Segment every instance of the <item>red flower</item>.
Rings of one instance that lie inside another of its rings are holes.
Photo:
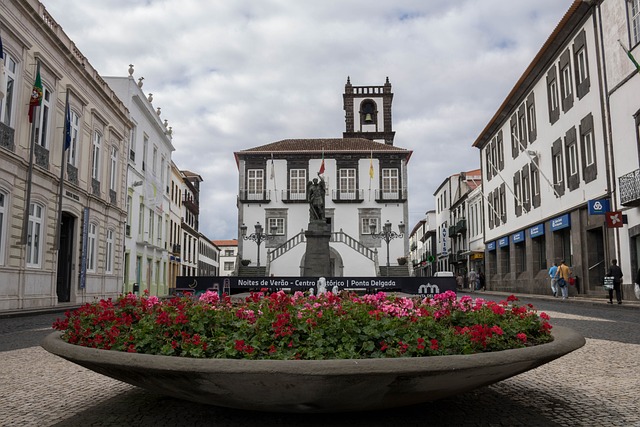
[[[507,299],[508,302],[518,301],[518,298],[514,295],[510,295]]]
[[[515,336],[523,343],[526,343],[527,339],[527,337],[525,333],[519,333]]]
[[[437,351],[439,348],[438,340],[436,339],[432,339],[430,340],[431,344],[431,350]]]

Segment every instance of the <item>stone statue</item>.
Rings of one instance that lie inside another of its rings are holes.
[[[325,199],[326,189],[324,180],[320,175],[320,179],[314,177],[313,181],[309,181],[307,185],[307,200],[310,206],[309,213],[310,221],[319,220],[325,220]]]

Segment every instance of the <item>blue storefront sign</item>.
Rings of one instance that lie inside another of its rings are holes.
[[[498,246],[502,248],[503,247],[505,247],[509,245],[509,239],[508,237],[504,237],[498,240]]]
[[[512,241],[514,244],[523,242],[525,240],[525,236],[524,231],[519,231],[521,232],[516,233],[511,236]]]
[[[562,229],[570,227],[570,216],[569,214],[565,214],[563,215],[550,220],[550,226],[552,231],[556,231]]]
[[[607,199],[598,199],[594,200],[588,200],[588,211],[589,215],[605,215],[605,213],[610,211],[610,201]]]
[[[544,223],[542,223],[537,225],[530,228],[529,231],[530,237],[533,238],[538,237],[544,235]]]
[[[490,251],[495,251],[496,247],[496,242],[494,241],[487,243],[487,250]]]

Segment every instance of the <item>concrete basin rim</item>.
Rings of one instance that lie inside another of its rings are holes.
[[[361,374],[365,371],[371,373],[403,373],[408,374],[429,371],[433,372],[472,368],[479,366],[495,366],[537,359],[554,360],[585,345],[585,338],[570,328],[554,326],[552,333],[554,341],[536,346],[502,351],[464,355],[396,358],[358,359],[304,360],[254,360],[232,359],[204,359],[121,352],[122,351],[94,349],[67,343],[61,338],[62,332],[53,332],[43,339],[41,346],[51,353],[80,364],[103,365],[125,365],[129,368],[151,369],[155,371],[175,372],[180,370],[207,373],[251,373],[316,374],[348,375]]]

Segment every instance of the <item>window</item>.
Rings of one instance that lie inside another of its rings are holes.
[[[106,235],[106,249],[105,270],[106,274],[113,274],[113,260],[114,250],[113,252],[114,244],[114,234],[113,230],[107,230]]]
[[[146,164],[147,160],[148,148],[149,141],[148,136],[144,135],[143,142],[143,150],[142,167],[142,171],[146,171]]]
[[[583,135],[583,144],[585,152],[585,165],[588,166],[593,165],[595,161],[594,150],[594,146],[593,133],[594,132],[590,131]]]
[[[563,174],[562,155],[558,154],[553,156],[553,170],[554,184],[561,184],[563,181]]]
[[[130,237],[131,235],[131,227],[132,217],[131,218],[132,211],[131,213],[132,205],[132,198],[129,194],[127,197],[127,216],[126,231],[126,235]]]
[[[549,123],[554,124],[559,118],[560,111],[559,108],[558,86],[557,81],[557,70],[555,65],[553,65],[548,72],[546,77],[547,83],[547,99],[549,115]]]
[[[573,107],[573,96],[571,62],[570,50],[568,48],[560,57],[559,65],[560,73],[560,87],[562,106],[562,111],[566,112]]]
[[[34,267],[39,267],[41,260],[41,243],[43,228],[43,207],[31,202],[29,210],[27,246],[27,261],[26,259],[27,266]]]
[[[153,242],[153,238],[154,222],[155,215],[152,209],[150,207],[149,212],[149,219],[147,232],[148,236],[148,242]]]
[[[285,218],[268,218],[267,221],[268,228],[267,233],[273,235],[285,235]]]
[[[130,135],[129,157],[130,161],[135,162],[136,142],[136,138],[137,128],[135,124],[132,124]]]
[[[382,191],[384,199],[399,198],[398,190],[399,192],[399,171],[396,167],[392,169],[382,169]]]
[[[379,219],[376,217],[362,217],[361,220],[361,228],[360,233],[364,235],[367,234],[371,234],[371,226],[374,225],[375,227],[375,232],[378,233],[381,231],[379,223]]]
[[[535,100],[534,93],[532,92],[527,99],[526,104],[527,116],[528,136],[529,144],[533,143],[537,137],[537,128],[536,117]]]
[[[530,187],[529,176],[528,174],[523,172],[522,175],[522,202],[526,210],[529,210],[530,196]]]
[[[640,42],[640,0],[627,0],[630,25],[631,33],[631,38],[632,46],[634,46]]]
[[[1,100],[0,107],[0,122],[10,127],[12,126],[13,110],[13,103],[15,82],[17,70],[17,64],[11,54],[5,52],[4,55],[6,83],[4,99]]]
[[[67,151],[67,162],[73,166],[77,166],[77,147],[79,131],[79,116],[74,110],[70,110],[70,130],[71,140],[69,149]]]
[[[522,212],[522,206],[521,201],[522,203],[521,192],[521,184],[520,173],[519,171],[514,174],[514,185],[513,189],[514,195],[514,204],[515,212],[516,216],[520,216]]]
[[[351,198],[355,198],[356,186],[356,169],[350,169],[339,169],[339,184],[340,198],[349,198],[343,196],[350,196]]]
[[[568,162],[569,176],[573,176],[573,175],[577,174],[578,169],[577,162],[577,148],[576,144],[571,144],[568,148]]]
[[[264,188],[264,169],[249,169],[247,172],[248,195],[248,199],[256,200],[263,198]]]
[[[306,186],[307,182],[306,173],[306,169],[291,169],[289,172],[289,191],[290,199],[297,200],[306,200]]]
[[[96,130],[94,133],[93,143],[92,166],[91,170],[92,172],[92,178],[98,181],[100,180],[100,148],[102,140],[102,134]]]
[[[144,228],[144,210],[145,208],[143,203],[140,203],[139,207],[138,232],[138,236],[141,237],[143,236]]]
[[[224,256],[235,256],[234,251],[233,249],[227,249],[226,251],[225,249]]]
[[[156,221],[157,226],[156,233],[158,244],[159,247],[162,240],[162,216],[160,215],[158,215],[157,222]]]
[[[111,157],[110,162],[111,160],[110,175],[110,189],[116,192],[117,184],[117,161],[118,153],[117,149],[114,145],[111,149]]]
[[[4,193],[0,192],[0,265],[4,265],[4,258],[5,236],[5,228],[6,208],[5,204],[6,196]]]
[[[43,85],[43,94],[42,103],[39,109],[38,117],[35,118],[35,143],[45,148],[48,148],[48,127],[51,99],[51,92],[49,88]]]
[[[526,148],[527,144],[527,120],[525,112],[525,106],[523,103],[520,107],[518,114],[518,128],[519,150],[522,151]]]
[[[90,223],[88,227],[87,253],[87,271],[95,271],[96,267],[96,249],[97,231],[97,227],[95,223]]]
[[[163,156],[161,157],[160,168],[160,175],[161,173],[160,181],[162,186],[167,188],[164,191],[168,193],[168,185],[166,185],[165,178],[165,157]]]
[[[152,158],[152,172],[155,176],[156,175],[157,167],[157,160],[158,150],[156,146],[153,147]]]
[[[234,269],[234,262],[224,262],[224,270],[227,271],[233,271]]]

